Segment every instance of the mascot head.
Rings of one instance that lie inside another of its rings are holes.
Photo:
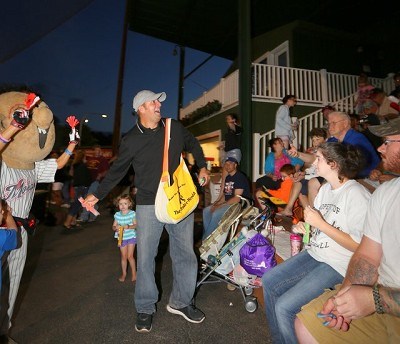
[[[55,141],[55,130],[52,112],[45,102],[41,101],[31,109],[31,119],[24,129],[15,134],[12,140],[1,153],[1,158],[9,167],[17,169],[33,169],[35,162],[42,160],[51,152]],[[26,97],[30,91],[26,89],[24,90],[18,90],[14,88],[13,90],[0,91],[0,132],[4,131],[10,124],[13,118],[13,114],[16,109],[24,107]]]

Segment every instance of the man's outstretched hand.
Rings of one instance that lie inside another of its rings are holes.
[[[94,214],[93,215],[97,216],[100,214],[94,207],[94,206],[99,200],[98,198],[91,194],[88,194],[84,200],[81,196],[81,198],[79,198],[79,200],[84,208],[88,211],[89,211]]]

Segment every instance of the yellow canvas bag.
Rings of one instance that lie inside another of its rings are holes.
[[[163,170],[156,196],[155,203],[155,211],[157,219],[161,222],[164,223],[176,224],[185,218],[194,211],[198,204],[199,200],[196,187],[184,160],[181,155],[180,160],[180,164],[174,172],[171,180],[168,168],[168,155],[170,135],[171,118],[166,119],[163,163]]]

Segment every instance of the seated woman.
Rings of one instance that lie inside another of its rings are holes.
[[[324,143],[317,150],[314,165],[319,175],[325,178],[327,182],[321,187],[314,204],[315,208],[307,207],[305,211],[305,221],[312,227],[310,245],[303,251],[265,273],[262,279],[266,314],[270,332],[274,343],[297,343],[294,328],[294,320],[301,307],[319,295],[327,288],[332,288],[343,280],[350,258],[361,240],[364,220],[370,193],[360,184],[353,179],[357,174],[362,165],[363,156],[361,152],[354,147],[338,143]],[[300,222],[296,227],[299,231],[305,232],[304,222]]]
[[[284,147],[283,142],[280,138],[275,138],[271,140],[270,139],[269,144],[271,148],[271,153],[269,153],[266,159],[264,168],[265,176],[264,176],[256,180],[256,189],[261,189],[264,187],[267,189],[271,189],[275,190],[279,189],[281,182],[281,178],[280,169],[283,165],[288,164],[295,166],[296,172],[300,170],[304,163],[302,160],[288,155]]]

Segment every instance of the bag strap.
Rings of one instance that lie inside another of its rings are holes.
[[[169,149],[170,133],[171,118],[166,118],[165,127],[164,149],[163,160],[163,173],[169,171],[168,153]]]

